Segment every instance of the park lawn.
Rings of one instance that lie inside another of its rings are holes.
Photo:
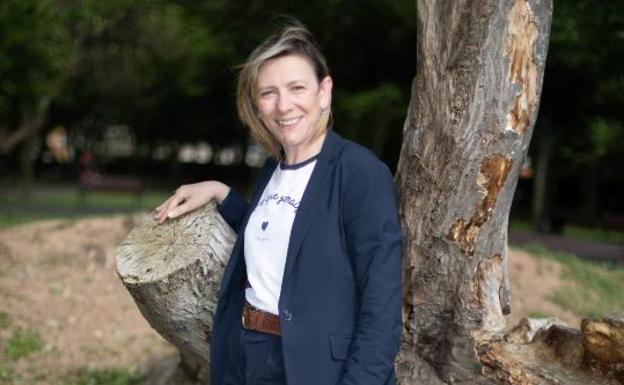
[[[102,192],[91,192],[86,195],[86,199],[82,200],[76,188],[36,188],[26,200],[17,193],[0,195],[0,229],[41,220],[70,218],[77,219],[94,216],[106,216],[152,210],[166,199],[170,194],[157,191],[146,191],[140,199],[133,194]]]
[[[533,244],[526,247],[527,251],[536,256],[557,261],[564,267],[560,277],[565,281],[564,286],[554,291],[550,296],[550,300],[562,307],[582,317],[595,318],[614,313],[624,308],[624,267],[601,264],[584,260],[572,254],[552,251],[540,244]]]
[[[604,242],[622,245],[624,245],[624,231],[611,230],[583,227],[575,225],[564,225],[562,236],[566,238],[599,242]],[[509,226],[510,231],[527,232],[533,232],[533,226],[529,221],[523,220],[511,219]]]

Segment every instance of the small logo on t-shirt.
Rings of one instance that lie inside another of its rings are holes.
[[[262,221],[261,227],[263,231],[266,230],[267,227],[269,222],[268,221],[264,221],[263,223]]]

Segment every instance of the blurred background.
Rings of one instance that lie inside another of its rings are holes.
[[[392,0],[259,1],[187,0],[0,0],[0,230],[0,291],[0,355],[0,383],[21,383],[34,368],[18,351],[33,338],[36,357],[59,347],[41,337],[41,330],[61,329],[63,314],[38,329],[33,317],[10,306],[10,278],[22,260],[43,258],[42,247],[30,257],[15,245],[33,243],[32,234],[53,234],[40,220],[61,218],[68,227],[82,219],[151,210],[181,184],[217,178],[246,193],[266,155],[251,140],[237,118],[235,108],[235,84],[237,67],[287,14],[299,18],[314,33],[327,58],[334,80],[334,130],[370,148],[394,171],[399,156],[403,125],[416,66],[416,13],[414,1]],[[540,110],[529,152],[519,180],[510,219],[511,242],[538,256],[549,256],[565,267],[535,267],[547,276],[572,275],[588,290],[594,290],[579,309],[572,309],[580,296],[567,289],[549,287],[546,296],[570,319],[624,307],[623,271],[617,265],[624,260],[624,1],[556,0]],[[87,244],[82,251],[102,246],[104,256],[87,266],[110,266],[110,254],[129,226],[114,218],[86,237],[91,240],[104,232],[119,234],[107,246]],[[81,365],[69,376],[58,374],[68,383],[109,383],[101,378],[135,378],[133,369],[94,375]],[[63,298],[68,282],[46,289],[51,295]],[[529,308],[524,310],[535,315],[557,313],[550,308]],[[19,348],[14,361],[7,351],[12,345]],[[43,373],[37,383],[52,381]],[[63,258],[59,265],[74,264]],[[77,240],[68,235],[63,242]]]
[[[410,84],[415,72],[415,7],[411,1],[211,1],[117,0],[97,1],[45,0],[2,0],[0,7],[0,174],[3,202],[0,222],[18,221],[28,204],[43,203],[40,191],[75,193],[81,185],[83,190],[143,192],[143,207],[151,207],[180,184],[216,177],[245,190],[265,157],[236,118],[234,94],[238,63],[279,23],[281,15],[293,15],[305,22],[317,37],[327,57],[335,80],[335,129],[347,137],[369,147],[394,170],[400,153],[401,131],[409,99]],[[540,231],[563,232],[568,225],[620,230],[624,225],[624,172],[624,135],[623,118],[624,80],[621,66],[624,48],[623,3],[614,0],[597,7],[588,1],[560,1],[556,3],[539,117],[514,204],[513,217]],[[83,198],[96,206],[99,195],[87,192]],[[48,215],[48,209],[36,206],[38,215]]]

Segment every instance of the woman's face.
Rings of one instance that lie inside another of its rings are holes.
[[[257,79],[257,89],[256,102],[260,117],[270,131],[282,145],[287,154],[292,152],[303,151],[311,144],[309,140],[313,137],[317,127],[322,109],[328,108],[331,100],[332,79],[328,77],[318,82],[313,68],[309,61],[300,55],[287,55],[267,61],[260,68]]]

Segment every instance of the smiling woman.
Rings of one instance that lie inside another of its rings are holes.
[[[286,156],[287,163],[292,164],[300,162],[319,152],[325,135],[325,129],[321,121],[321,116],[329,106],[332,86],[332,80],[328,75],[319,83],[315,77],[314,70],[308,59],[298,55],[288,55],[269,60],[263,64],[258,75],[257,107],[261,120],[275,138],[281,143]]]
[[[181,187],[155,211],[155,219],[160,223],[198,208],[213,200],[217,201],[219,212],[238,235],[222,279],[211,339],[210,383],[214,385],[263,384],[331,385],[344,384],[392,385],[396,383],[393,365],[401,333],[401,237],[392,174],[370,151],[341,137],[331,130],[332,81],[325,60],[307,29],[296,22],[279,31],[254,50],[241,68],[237,91],[238,114],[257,142],[272,154],[264,166],[250,203],[235,191],[216,180]]]
[[[300,145],[308,143],[320,150],[318,143],[322,143],[322,137],[330,124],[332,81],[325,59],[318,49],[311,34],[303,27],[292,26],[268,39],[251,54],[248,62],[242,67],[237,88],[237,102],[239,115],[244,124],[249,127],[254,138],[269,150],[274,157],[281,160],[286,150],[280,140],[282,133],[286,139],[294,135],[279,131],[279,127],[297,126],[302,137],[294,142]]]

